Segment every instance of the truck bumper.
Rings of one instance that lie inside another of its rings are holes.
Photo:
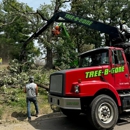
[[[49,103],[57,106],[61,108],[68,109],[82,110],[81,109],[81,107],[80,98],[68,98],[60,97],[49,95],[48,98]]]

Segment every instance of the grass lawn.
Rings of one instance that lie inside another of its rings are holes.
[[[24,91],[19,88],[7,88],[5,93],[2,93],[1,87],[0,90],[1,90],[0,93],[1,93],[0,96],[0,118],[1,120],[5,120],[6,121],[11,120],[11,118],[25,117],[25,118],[27,117],[26,112],[26,97],[25,93],[22,92]],[[53,112],[52,111],[49,104],[48,103],[48,96],[47,91],[42,89],[43,88],[39,88],[39,94],[37,98],[38,99],[39,113],[40,115],[44,114],[48,114]],[[35,109],[33,103],[31,105],[31,114],[34,115],[35,115]]]

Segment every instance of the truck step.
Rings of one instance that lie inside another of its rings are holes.
[[[130,109],[126,109],[126,110],[123,111],[125,112],[130,112]]]
[[[126,93],[128,94],[119,94],[121,98],[122,97],[126,97],[130,96],[130,93]]]

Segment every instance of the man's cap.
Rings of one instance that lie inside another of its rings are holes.
[[[34,82],[34,76],[30,76],[29,78],[29,82],[32,82],[30,83]]]
[[[34,79],[34,76],[30,76],[29,79]]]

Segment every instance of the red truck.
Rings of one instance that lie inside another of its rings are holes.
[[[117,122],[119,115],[123,112],[130,111],[130,86],[129,65],[125,56],[125,54],[122,48],[110,47],[101,47],[103,48],[98,48],[84,53],[79,56],[80,59],[79,64],[79,68],[60,71],[50,75],[50,79],[49,102],[52,104],[56,105],[61,108],[61,110],[65,115],[70,116],[75,116],[81,113],[85,113],[90,119],[92,124],[99,130],[106,129],[110,129],[114,127]]]
[[[96,129],[101,130],[109,130],[113,129],[116,124],[118,120],[120,115],[124,112],[130,112],[130,69],[129,65],[130,59],[130,43],[125,41],[125,39],[115,26],[113,27],[100,22],[95,21],[88,18],[84,18],[77,16],[64,12],[59,12],[52,17],[47,23],[46,25],[41,28],[41,30],[34,34],[28,41],[32,38],[37,36],[47,28],[51,23],[55,21],[60,21],[58,17],[65,19],[65,22],[76,23],[96,30],[109,35],[110,39],[110,46],[103,47],[94,49],[83,53],[79,55],[79,68],[64,70],[56,72],[50,75],[49,96],[49,103],[58,106],[65,115],[70,116],[76,116],[81,113],[85,113],[91,123]]]

